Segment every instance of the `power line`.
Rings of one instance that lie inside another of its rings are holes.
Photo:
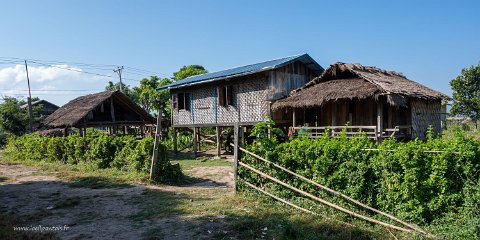
[[[90,74],[104,77],[113,78],[113,76],[90,72],[85,71],[76,69],[74,68],[63,67],[56,65],[46,64],[34,61],[30,61],[30,62],[34,62],[33,63],[45,66],[49,66],[57,68],[66,70],[73,71],[81,73]]]
[[[117,66],[119,65],[107,64],[99,64],[89,63],[77,62],[57,61],[49,60],[29,59],[25,59],[14,57],[0,57],[0,59],[6,59],[10,61],[22,62],[25,60],[29,61],[42,62],[45,64],[51,64],[49,65],[59,64],[74,65],[81,66],[85,68],[88,68],[108,71],[106,70],[111,70]],[[125,66],[125,68],[131,71],[142,73],[146,73],[158,75],[158,76],[163,75],[158,72],[132,67]]]
[[[77,91],[95,91],[104,90],[102,89],[41,89],[35,90],[33,89],[30,91],[35,92],[60,92]],[[0,91],[28,91],[28,89],[0,89]]]

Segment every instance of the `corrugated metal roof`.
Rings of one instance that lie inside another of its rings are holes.
[[[168,89],[178,88],[188,86],[200,84],[202,83],[215,81],[231,77],[239,76],[244,75],[265,71],[282,67],[296,61],[300,61],[305,64],[319,75],[324,69],[314,60],[307,54],[300,54],[302,55],[297,55],[268,61],[244,66],[225,70],[221,71],[215,72],[192,76],[172,83],[161,87],[156,90],[158,91]]]

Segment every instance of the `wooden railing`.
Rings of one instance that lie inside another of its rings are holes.
[[[377,139],[377,126],[326,126],[324,127],[292,127],[290,131],[293,131],[293,137],[300,136],[306,134],[310,138],[318,138],[322,136],[325,132],[329,132],[333,136],[339,136],[345,128],[347,137],[352,137],[360,135],[361,133],[365,133],[369,138],[373,139]]]
[[[393,128],[389,128],[385,129],[382,135],[382,137],[392,137],[401,138],[410,137],[411,135],[411,126],[409,125],[403,125],[401,126],[396,126]]]
[[[334,137],[339,136],[344,130],[347,137],[353,137],[358,136],[361,134],[366,134],[370,139],[381,140],[381,138],[386,138],[390,137],[403,138],[411,136],[411,126],[404,125],[406,126],[396,126],[393,128],[389,128],[383,129],[381,133],[378,130],[377,126],[334,126],[312,127],[291,127],[289,130],[289,136],[293,137],[302,136],[304,134],[309,138],[318,138],[322,136],[326,132],[330,133]]]

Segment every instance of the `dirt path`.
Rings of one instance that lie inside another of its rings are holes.
[[[19,165],[0,165],[0,211],[3,215],[31,219],[26,226],[57,226],[67,230],[55,231],[55,236],[64,239],[140,239],[144,238],[181,239],[207,239],[214,229],[220,229],[221,221],[196,222],[199,216],[184,214],[169,215],[141,220],[133,218],[141,209],[141,202],[134,200],[145,199],[146,192],[156,189],[171,195],[188,192],[192,193],[219,190],[225,193],[230,192],[233,181],[230,167],[197,167],[190,169],[188,174],[193,177],[206,180],[185,186],[164,186],[132,185],[125,187],[116,188],[94,189],[82,187],[73,187],[70,182],[63,181],[55,177],[55,173],[45,173],[35,168]]]

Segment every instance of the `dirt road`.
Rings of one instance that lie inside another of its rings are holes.
[[[193,200],[197,194],[204,194],[210,191],[219,196],[231,193],[232,179],[230,167],[197,167],[189,170],[189,176],[204,180],[193,184],[182,186],[158,186],[135,184],[109,188],[94,189],[87,187],[79,187],[69,182],[61,180],[52,173],[43,172],[36,168],[20,165],[0,165],[0,211],[3,217],[8,217],[26,219],[21,227],[59,227],[55,231],[51,231],[52,238],[71,239],[150,239],[158,238],[165,239],[206,239],[211,238],[212,234],[220,234],[228,239],[228,231],[224,230],[221,216],[212,220],[204,219],[194,214],[183,214],[176,212],[162,216],[143,218],[142,214],[147,214],[142,204],[157,200],[148,198],[156,194],[164,194],[166,199],[171,199],[181,193],[183,197]],[[214,201],[216,196],[209,196]],[[208,199],[201,203],[208,204]],[[163,211],[169,212],[168,206]],[[173,204],[166,201],[165,204]]]

